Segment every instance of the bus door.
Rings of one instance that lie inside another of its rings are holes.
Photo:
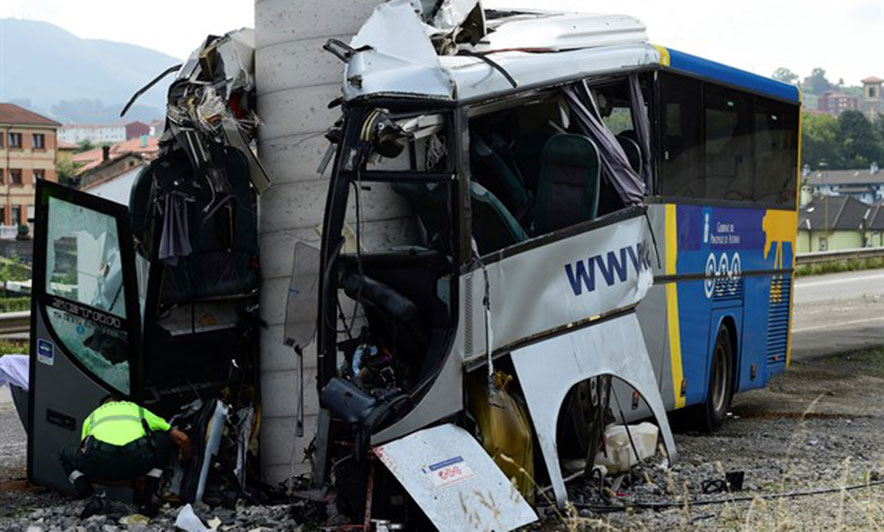
[[[57,458],[64,446],[78,447],[84,418],[108,395],[137,399],[141,389],[141,340],[139,302],[133,243],[128,212],[124,206],[45,181],[37,182],[30,348],[30,410],[28,452],[28,477],[31,482],[69,493],[71,488]]]

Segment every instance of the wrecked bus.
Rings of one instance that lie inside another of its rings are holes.
[[[28,460],[28,480],[70,494],[71,487],[57,460],[62,447],[77,448],[84,419],[109,394],[141,403],[191,434],[196,452],[189,464],[176,464],[165,494],[179,500],[233,503],[251,478],[257,478],[254,445],[260,420],[258,369],[258,296],[257,193],[267,187],[266,175],[249,147],[257,128],[252,67],[254,32],[243,30],[208,39],[185,64],[169,69],[179,73],[169,89],[168,113],[159,154],[136,178],[128,206],[43,180],[37,182],[31,327]]]
[[[379,461],[436,527],[455,530],[477,525],[508,530],[533,518],[521,505],[549,484],[560,506],[568,498],[560,461],[567,457],[595,458],[602,428],[611,421],[654,415],[671,461],[675,453],[665,411],[692,405],[708,430],[720,426],[735,391],[761,386],[787,365],[795,233],[799,97],[793,87],[648,43],[641,23],[630,17],[464,10],[458,23],[402,0],[379,6],[349,45],[331,40],[325,47],[346,63],[341,120],[328,134],[336,149],[323,226],[317,324],[318,390],[321,408],[312,457],[316,481],[334,481],[346,510],[358,516],[403,510],[403,495],[380,478]],[[505,476],[491,473],[472,447],[481,445]],[[488,493],[501,507],[482,504]]]

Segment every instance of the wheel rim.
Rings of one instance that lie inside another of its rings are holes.
[[[725,359],[724,347],[718,344],[715,349],[715,359],[713,374],[714,383],[713,392],[713,405],[715,412],[723,411],[725,402],[727,385],[726,381],[727,377],[727,370],[724,359]]]

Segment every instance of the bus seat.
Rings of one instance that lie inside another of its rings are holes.
[[[470,184],[470,189],[472,213],[472,230],[481,256],[528,239],[528,235],[519,223],[494,194],[473,180]]]
[[[404,196],[410,203],[414,212],[417,216],[424,228],[428,247],[444,251],[448,251],[450,221],[445,214],[449,212],[447,186],[443,185],[418,182],[414,183],[397,182],[391,185],[394,191]]]
[[[642,157],[640,148],[636,141],[628,136],[624,132],[616,137],[627,156],[630,165],[640,176],[642,169]]]
[[[517,219],[521,219],[530,208],[530,198],[525,186],[517,164],[511,156],[504,140],[499,137],[490,137],[487,141],[485,136],[476,131],[471,131],[470,139],[471,167],[473,179],[479,181],[501,201]]]
[[[537,194],[534,214],[534,230],[540,234],[595,218],[598,210],[601,167],[598,149],[592,140],[584,136],[571,134],[557,134],[550,138],[545,144],[541,154]]]
[[[560,133],[552,128],[548,128],[533,132],[518,139],[514,148],[515,158],[523,176],[526,188],[536,197],[541,153],[546,142],[553,136]]]

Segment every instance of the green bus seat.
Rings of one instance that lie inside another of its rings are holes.
[[[616,137],[621,146],[626,154],[628,160],[633,170],[640,175],[642,171],[642,157],[640,148],[637,142],[624,132]]]
[[[481,256],[483,255],[526,240],[530,238],[519,223],[494,194],[478,183],[474,181],[470,185],[470,190],[472,213],[472,231]]]
[[[498,198],[517,219],[521,219],[530,208],[531,200],[523,180],[518,166],[512,157],[504,140],[498,135],[485,136],[477,131],[471,131],[470,139],[471,169],[472,179],[478,181]]]
[[[537,235],[596,218],[598,211],[601,165],[598,150],[594,142],[585,136],[570,134],[557,134],[550,138],[545,144],[541,154],[537,193],[534,214],[534,230]]]

